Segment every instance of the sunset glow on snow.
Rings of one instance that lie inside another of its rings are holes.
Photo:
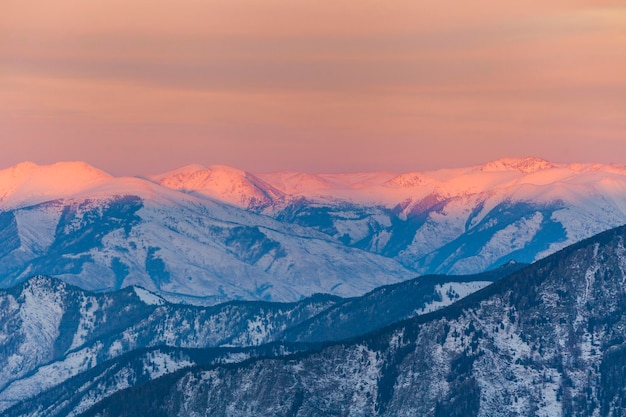
[[[389,0],[384,2],[324,1],[137,1],[22,0],[3,3],[0,19],[0,170],[28,159],[42,164],[63,160],[83,160],[115,175],[164,172],[193,162],[205,165],[225,164],[256,172],[284,170],[319,172],[389,170],[401,172],[473,165],[506,156],[536,155],[558,162],[586,161],[624,164],[626,155],[626,8],[618,1],[502,1],[450,2]]]

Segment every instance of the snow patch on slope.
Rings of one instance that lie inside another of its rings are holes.
[[[194,365],[194,363],[188,360],[174,360],[169,354],[159,351],[149,352],[144,363],[144,372],[150,375],[150,379],[155,379],[166,374],[174,372],[180,369]]]
[[[19,234],[21,244],[20,251],[26,252],[32,254],[40,254],[44,252],[51,246],[54,241],[57,225],[63,211],[63,205],[51,203],[43,206],[23,209],[14,212]]]
[[[103,345],[98,341],[95,345],[69,354],[61,360],[37,368],[35,372],[10,384],[6,389],[0,392],[0,410],[7,408],[11,405],[32,397],[85,371],[92,368],[97,362],[96,356]]]
[[[444,284],[439,284],[435,286],[434,293],[441,295],[441,301],[434,301],[428,304],[424,307],[415,311],[416,316],[417,315],[425,314],[447,306],[481,289],[491,284],[491,281],[474,281],[470,282],[452,282]]]
[[[97,318],[96,314],[101,310],[101,306],[97,305],[97,300],[93,297],[85,297],[81,300],[80,315],[80,320],[71,345],[69,349],[70,350],[74,349],[80,346],[84,343],[95,327]]]
[[[140,299],[144,303],[147,305],[163,305],[165,302],[165,300],[157,295],[140,287],[135,286],[133,289],[135,293]]]

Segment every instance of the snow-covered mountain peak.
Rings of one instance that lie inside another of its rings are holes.
[[[503,158],[493,161],[487,163],[481,167],[481,170],[486,171],[506,171],[515,170],[525,174],[531,173],[557,167],[558,166],[544,159],[535,157],[525,157],[523,158]]]
[[[432,182],[432,178],[430,178],[424,174],[420,172],[410,172],[401,174],[387,181],[385,184],[393,187],[410,188],[415,187],[422,186],[427,183]]]
[[[46,165],[39,165],[30,161],[26,161],[0,171],[0,179],[4,180],[10,178],[25,181],[32,178],[39,179],[52,176],[55,179],[63,179],[66,183],[75,177],[80,177],[74,179],[107,179],[112,177],[103,171],[81,161],[67,161]]]
[[[569,166],[570,169],[574,169],[573,166],[579,165],[581,168],[578,170],[588,172],[593,171],[597,171],[615,174],[619,175],[626,176],[626,165],[611,164],[607,165],[599,164],[573,164]]]
[[[244,170],[234,167],[226,165],[218,164],[213,164],[208,167],[208,170],[216,174],[227,175],[237,177],[251,175],[253,175]]]
[[[164,174],[148,177],[153,181],[168,188],[188,192],[195,192],[199,194],[245,208],[252,207],[261,207],[269,205],[274,200],[281,197],[283,193],[254,174],[232,167],[221,165],[212,165],[207,168],[197,165],[190,165]]]
[[[14,166],[7,169],[7,171],[10,171],[15,177],[19,177],[28,173],[37,168],[39,167],[36,163],[29,161],[23,161],[25,162],[21,162]]]
[[[224,165],[211,165],[207,167],[199,164],[192,164],[161,174],[148,176],[148,178],[163,185],[167,185],[171,188],[186,189],[193,189],[203,185],[209,178],[213,177],[213,181],[219,177],[226,179],[230,182],[240,179],[252,174],[240,169]]]
[[[155,182],[159,182],[164,179],[169,178],[176,178],[178,177],[183,178],[193,174],[199,171],[203,171],[207,169],[204,165],[198,164],[190,164],[164,173],[149,175],[145,177]]]
[[[259,177],[279,190],[283,193],[289,195],[312,197],[310,196],[322,195],[330,192],[334,193],[340,190],[344,190],[349,187],[342,183],[325,178],[319,175],[302,172],[286,171],[275,172],[259,175]]]
[[[24,162],[4,170],[0,170],[0,207],[9,208],[33,204],[73,195],[98,184],[103,183],[112,179],[110,175],[84,162],[61,162],[49,165],[40,165],[30,162]]]

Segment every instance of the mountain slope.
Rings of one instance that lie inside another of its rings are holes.
[[[347,175],[336,175],[322,193],[316,182],[310,180],[310,190],[291,181],[293,174],[281,176],[276,174],[263,177],[276,182],[277,188],[294,193],[286,205],[277,207],[273,213],[278,219],[316,229],[348,245],[393,258],[419,273],[469,274],[492,268],[511,259],[526,263],[534,261],[570,244],[626,222],[626,167],[583,164],[570,165],[558,164],[535,158],[497,160],[480,166],[449,170],[405,173],[391,178],[381,173],[361,183]],[[318,176],[320,181],[327,180],[327,176]]]
[[[466,295],[461,289],[478,289],[522,267],[510,264],[491,272],[465,277],[424,277],[377,289],[359,298],[343,299],[326,295],[317,295],[295,303],[276,303],[243,301],[231,302],[211,307],[199,307],[170,304],[161,298],[141,288],[127,288],[112,293],[96,294],[86,292],[54,278],[36,277],[5,292],[0,292],[0,305],[9,306],[0,317],[0,350],[9,356],[0,356],[1,371],[0,376],[0,410],[48,391],[46,398],[57,401],[56,385],[76,384],[67,380],[76,377],[84,384],[85,375],[98,375],[111,367],[122,372],[127,365],[120,364],[129,353],[159,346],[192,348],[260,346],[276,340],[294,341],[314,344],[363,334],[414,315],[440,308]],[[177,351],[166,357],[169,364],[159,375],[178,369],[198,362]],[[121,389],[115,379],[108,385],[98,376],[93,398]],[[219,353],[242,360],[250,357],[252,350],[231,350]],[[302,350],[301,343],[283,345],[283,352]],[[134,381],[138,383],[155,374],[147,371]],[[65,387],[60,391],[73,393],[77,390]],[[254,351],[267,354],[269,348]],[[215,349],[206,354],[213,358]],[[133,386],[129,379],[125,386]]]
[[[315,230],[279,222],[269,217],[222,203],[172,190],[138,178],[111,179],[71,197],[0,212],[0,235],[5,243],[0,248],[0,285],[7,287],[37,274],[55,275],[69,282],[90,290],[116,289],[129,285],[138,285],[157,292],[166,297],[202,304],[210,304],[235,299],[262,299],[278,301],[294,301],[315,293],[332,293],[342,296],[355,296],[378,286],[407,279],[414,274],[394,260],[344,245]]]
[[[626,223],[626,168],[613,165],[557,164],[535,158],[504,159],[466,168],[398,174],[386,172],[318,175],[288,172],[255,174],[223,166],[190,166],[168,173],[141,178],[114,178],[83,163],[64,163],[41,167],[26,163],[0,172],[0,240],[0,287],[8,287],[37,274],[51,274],[88,289],[107,290],[137,284],[172,300],[208,305],[235,299],[295,301],[319,291],[345,297],[358,296],[379,286],[399,282],[420,274],[471,274],[491,269],[512,260],[526,264],[593,234]]]
[[[102,363],[69,379],[69,380],[25,401],[21,402],[2,413],[3,416],[43,415],[48,416],[70,417],[85,411],[99,401],[121,390],[148,382],[161,376],[190,366],[234,363],[257,357],[269,357],[290,354],[300,351],[319,348],[315,345],[271,343],[253,347],[241,348],[218,348],[198,349],[167,347],[161,346],[134,350],[117,358]]]
[[[213,307],[197,307],[171,304],[141,288],[127,288],[113,293],[97,294],[86,292],[56,279],[47,277],[36,277],[22,284],[0,293],[0,394],[0,410],[39,393],[99,364],[138,349],[164,345],[187,348],[203,348],[221,346],[255,346],[275,340],[284,329],[297,324],[339,302],[339,298],[319,295],[296,303],[233,302]]]
[[[195,193],[245,208],[255,210],[266,208],[284,196],[280,191],[253,174],[230,167],[215,165],[207,168],[197,165],[191,165],[164,174],[149,176],[149,179],[169,188]]]
[[[623,373],[626,333],[626,248],[626,227],[619,227],[567,248],[476,293],[447,308],[397,324],[371,335],[330,346],[318,352],[302,353],[282,358],[262,359],[226,366],[195,367],[167,375],[150,383],[120,392],[104,400],[83,415],[88,416],[175,415],[222,416],[246,415],[267,416],[307,416],[330,415],[355,416],[461,416],[539,415],[623,416],[623,391],[626,387]]]
[[[449,305],[466,296],[487,286],[500,279],[524,268],[526,264],[509,263],[497,269],[479,274],[463,276],[454,276],[438,275],[424,276],[411,280],[378,288],[360,297],[343,300],[301,323],[286,329],[280,337],[282,341],[303,342],[335,341],[352,338],[392,324],[405,319],[430,312]]]
[[[222,186],[214,184],[199,194],[226,201],[254,211],[260,211],[281,221],[296,224],[317,230],[348,246],[355,247],[399,260],[403,265],[421,274],[430,273],[469,274],[492,268],[513,258],[519,262],[531,262],[579,240],[624,223],[626,216],[626,167],[614,165],[584,164],[558,164],[538,158],[504,158],[477,166],[454,169],[396,174],[385,172],[343,174],[310,174],[294,172],[280,172],[256,175],[224,167],[216,167],[215,174],[224,178]],[[198,179],[214,171],[195,168],[182,171],[191,173],[182,175],[176,171],[153,177],[168,179],[161,184],[178,189],[200,190]]]

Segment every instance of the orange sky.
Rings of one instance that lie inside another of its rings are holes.
[[[584,161],[626,163],[626,6],[617,1],[550,0],[472,1],[424,0],[347,1],[343,0],[0,0],[0,169],[24,160],[45,163],[61,160],[84,160],[113,174],[130,175],[168,170],[190,162],[227,164],[254,171],[292,169],[319,172],[387,169],[401,171],[473,164],[500,157],[534,155],[561,162]]]

